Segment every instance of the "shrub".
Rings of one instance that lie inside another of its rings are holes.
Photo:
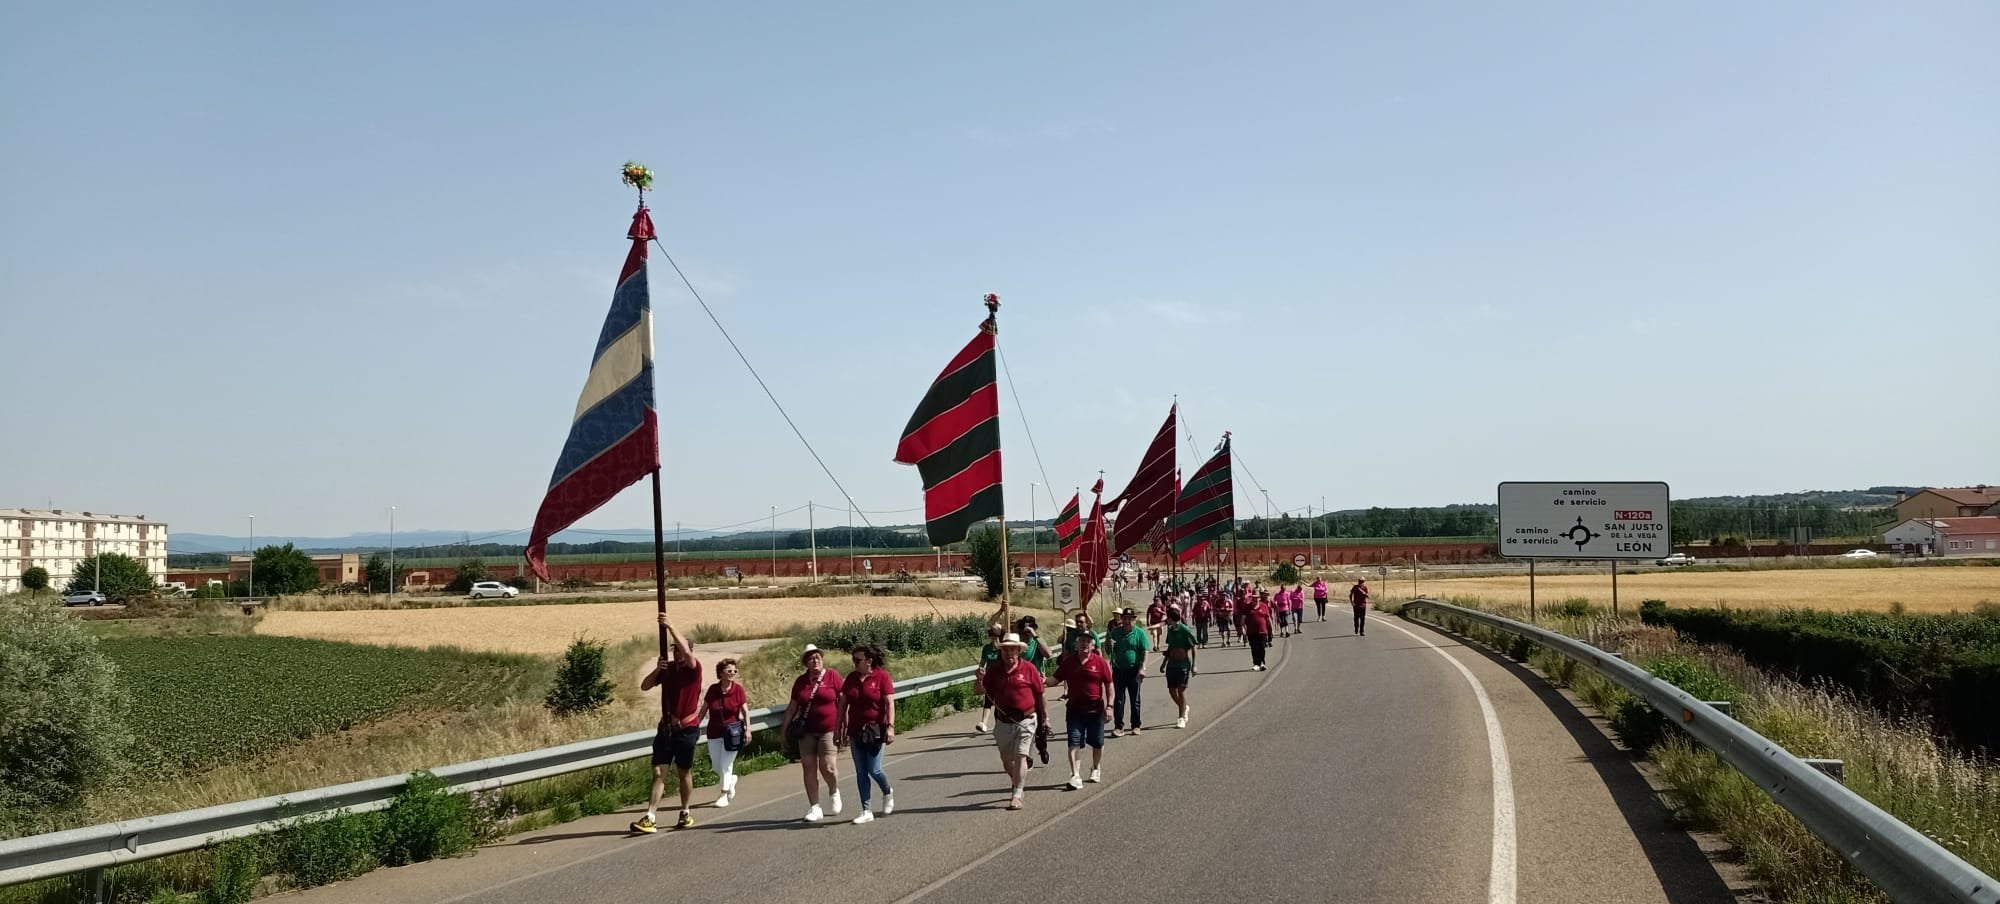
[[[100,649],[98,641],[56,606],[23,597],[0,598],[0,702],[0,812],[0,825],[77,802],[87,792],[118,778],[131,737],[125,722],[126,696],[116,680],[116,668]]]
[[[39,566],[29,568],[22,573],[21,580],[23,588],[30,591],[40,591],[48,589],[50,585],[50,579],[48,571],[44,568]]]
[[[464,593],[471,591],[472,584],[492,579],[490,570],[480,558],[469,558],[460,562],[456,569],[453,579],[446,587],[449,592]]]
[[[616,811],[619,806],[619,802],[611,791],[600,788],[589,792],[584,795],[580,803],[580,810],[582,815],[591,816],[608,814]]]
[[[375,852],[381,821],[378,814],[349,814],[342,812],[326,817],[300,821],[276,837],[275,871],[296,887],[308,888],[346,879],[368,871],[375,866]]]
[[[261,839],[248,838],[224,843],[215,850],[213,873],[210,886],[201,893],[202,904],[246,904],[251,898],[264,872],[264,847]]]
[[[505,579],[504,584],[520,590],[529,590],[531,586],[531,578],[525,574],[519,574]]]
[[[1282,561],[1271,572],[1270,577],[1273,582],[1279,584],[1298,584],[1301,579],[1298,568],[1291,561]]]
[[[985,617],[976,615],[947,618],[926,616],[904,619],[881,616],[868,616],[852,621],[823,623],[806,635],[808,641],[826,650],[850,650],[863,644],[880,645],[886,652],[897,655],[919,654],[981,646],[985,641]]]
[[[988,599],[997,599],[1001,594],[1007,580],[1008,571],[1007,564],[1003,561],[1001,535],[998,528],[985,528],[971,531],[966,538],[970,571],[983,579]]]
[[[612,696],[612,682],[605,677],[606,645],[577,637],[571,644],[557,673],[554,684],[545,698],[545,706],[560,717],[596,710],[609,703]]]
[[[1637,755],[1644,757],[1666,737],[1668,725],[1658,712],[1642,700],[1628,695],[1614,706],[1608,720],[1621,741]]]
[[[456,854],[469,848],[473,842],[471,806],[466,796],[449,793],[443,780],[426,771],[415,772],[382,816],[378,838],[377,859],[385,865],[398,866]]]
[[[253,555],[255,589],[265,595],[274,595],[303,593],[314,589],[320,585],[319,571],[309,555],[289,543],[281,545],[272,545],[257,549]]]
[[[1664,615],[1667,605],[1664,600],[1654,599],[1648,599],[1641,602],[1639,611],[1642,622],[1646,624],[1657,625],[1664,623]]]
[[[1508,640],[1508,656],[1516,662],[1526,662],[1535,648],[1534,642],[1527,637],[1519,635],[1511,635]]]

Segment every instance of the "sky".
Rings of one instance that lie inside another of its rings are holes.
[[[617,274],[634,197],[616,175],[627,158],[659,173],[650,203],[663,243],[866,516],[876,525],[919,521],[919,477],[889,457],[928,382],[978,325],[983,292],[1000,293],[1008,515],[1043,517],[1100,473],[1116,493],[1178,395],[1186,472],[1230,430],[1238,453],[1238,511],[1293,510],[1491,501],[1501,480],[1666,480],[1677,496],[2000,482],[2000,53],[2000,6],[1989,2],[1530,3],[229,4],[32,3],[0,10],[0,380],[12,390],[0,441],[0,504],[148,514],[186,532],[330,535],[398,526],[494,533],[530,524],[561,446]],[[652,280],[667,521],[691,528],[778,525],[846,523],[846,503],[670,268],[656,257]],[[648,525],[650,498],[641,485],[580,524],[603,529]]]

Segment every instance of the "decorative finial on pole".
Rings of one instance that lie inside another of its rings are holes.
[[[639,193],[639,207],[645,208],[644,196],[645,192],[652,190],[654,177],[649,168],[645,166],[632,161],[627,161],[622,168],[622,180],[624,184],[635,187]]]
[[[983,302],[989,311],[989,315],[980,327],[985,331],[997,335],[997,312],[1001,304],[999,296],[995,293],[986,293],[983,298]]]

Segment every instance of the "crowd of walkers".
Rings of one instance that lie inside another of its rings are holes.
[[[1249,647],[1252,671],[1266,671],[1266,653],[1274,641],[1305,632],[1304,585],[1265,587],[1247,582],[1163,581],[1154,572],[1155,595],[1144,616],[1130,606],[1113,610],[1110,623],[1101,635],[1085,608],[1066,613],[1058,649],[1047,648],[1034,615],[989,626],[989,641],[980,653],[975,680],[984,700],[976,732],[992,732],[1010,788],[1007,809],[1023,809],[1027,775],[1037,762],[1047,766],[1053,726],[1047,710],[1047,688],[1061,688],[1070,789],[1101,781],[1105,739],[1142,733],[1142,686],[1150,653],[1160,651],[1159,668],[1176,711],[1173,727],[1185,729],[1191,719],[1188,692],[1198,670],[1198,650],[1235,643]],[[850,821],[863,825],[876,818],[875,791],[880,790],[880,815],[893,814],[896,802],[883,756],[896,737],[895,689],[884,649],[866,644],[850,650],[851,670],[844,676],[827,665],[827,652],[809,644],[804,647],[781,725],[785,745],[798,751],[808,806],[803,821],[816,822],[844,812],[839,782],[839,753],[848,751],[854,765],[860,812]],[[629,827],[636,833],[654,833],[669,774],[678,779],[677,829],[692,827],[694,749],[704,740],[721,787],[712,805],[727,808],[736,796],[735,759],[752,738],[747,700],[735,658],[716,662],[714,682],[703,688],[703,663],[664,613],[658,618],[670,640],[669,653],[641,683],[642,691],[660,687],[662,712],[652,751],[654,780],[647,812]],[[1354,634],[1365,635],[1369,590],[1364,578],[1348,589]],[[1311,584],[1317,619],[1325,622],[1329,587],[1322,578]],[[1087,779],[1082,760],[1089,750]]]

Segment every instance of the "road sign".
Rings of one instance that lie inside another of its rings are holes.
[[[1500,552],[1503,557],[1572,559],[1655,559],[1671,553],[1669,486],[1663,482],[1503,482],[1498,487]]]
[[[862,559],[862,565],[865,570],[872,571],[872,559]]]
[[[1306,567],[1308,559],[1304,553],[1296,554],[1292,557],[1292,563],[1297,567]]]
[[[1054,598],[1059,608],[1065,610],[1073,608],[1080,604],[1081,596],[1080,590],[1081,584],[1080,576],[1075,574],[1059,574],[1053,575]]]

